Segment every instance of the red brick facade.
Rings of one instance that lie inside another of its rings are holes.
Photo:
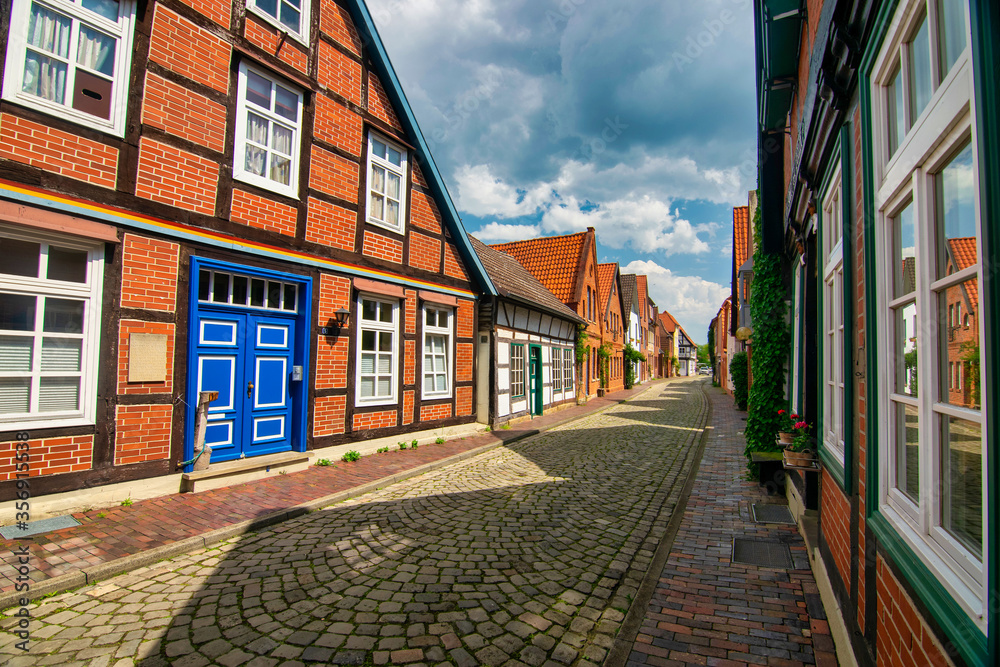
[[[168,458],[170,449],[170,437],[172,414],[172,405],[119,405],[116,414],[116,436],[115,459],[116,465],[125,465]]]
[[[33,439],[26,441],[30,458],[27,470],[30,477],[34,477],[90,470],[92,462],[93,436],[89,435]],[[17,471],[16,453],[26,450],[16,449],[17,441],[0,442],[0,481],[13,480]]]
[[[7,159],[107,188],[114,188],[117,174],[118,151],[111,147],[21,118],[8,114],[0,114],[0,158]]]
[[[175,311],[179,253],[179,246],[174,243],[128,234],[124,238],[123,246],[121,304],[123,308],[137,308],[150,310],[171,312]]]

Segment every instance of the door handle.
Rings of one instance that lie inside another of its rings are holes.
[[[252,393],[254,386],[253,381],[249,381],[247,387],[247,396],[248,398],[252,398]]]

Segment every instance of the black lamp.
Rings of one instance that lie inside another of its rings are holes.
[[[320,328],[320,335],[327,336],[337,336],[343,328],[347,326],[350,316],[350,311],[345,308],[339,308],[329,320],[326,325]]]

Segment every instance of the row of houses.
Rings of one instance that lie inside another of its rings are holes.
[[[622,276],[616,264],[598,264],[594,232],[489,248],[467,234],[362,0],[304,0],[300,3],[204,0],[9,0],[0,19],[3,58],[0,144],[0,499],[13,500],[17,475],[30,474],[32,495],[74,498],[89,489],[122,489],[131,494],[176,491],[178,477],[192,468],[199,397],[214,391],[203,427],[213,468],[229,465],[231,474],[283,470],[307,463],[311,452],[362,445],[378,438],[437,433],[479,422],[495,425],[623,387],[625,343],[645,353],[639,380],[669,373],[659,346],[680,328],[662,328],[644,276]],[[549,279],[553,264],[567,275]],[[27,448],[28,464],[14,456]]]
[[[734,289],[715,322],[720,363],[737,347],[754,349],[753,330],[763,325],[746,319],[745,298],[752,289],[754,253],[780,256],[791,347],[784,397],[792,409],[813,426],[821,470],[807,473],[791,471],[787,487],[810,547],[843,665],[1000,665],[1000,531],[991,513],[1000,505],[998,440],[997,286],[992,267],[1000,266],[997,226],[1000,219],[1000,84],[1000,10],[995,0],[821,0],[757,0],[754,4],[758,71],[759,199],[733,215],[740,243],[734,243]],[[758,213],[757,241],[748,223]]]

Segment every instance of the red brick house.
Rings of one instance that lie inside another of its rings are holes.
[[[199,391],[221,393],[209,407],[207,438],[213,460],[302,461],[307,451],[368,438],[473,422],[476,294],[493,290],[464,231],[362,0],[304,0],[300,3],[204,0],[129,1],[7,0],[0,43],[5,54],[0,109],[0,419],[0,451],[10,453],[19,434],[30,441],[32,492],[37,495],[177,474],[192,456],[194,416]],[[0,455],[0,498],[14,497],[14,464]]]
[[[619,277],[620,272],[618,263],[598,264],[599,300],[604,331],[603,344],[610,352],[607,362],[607,390],[612,392],[624,389],[624,348],[625,344],[622,291]]]

